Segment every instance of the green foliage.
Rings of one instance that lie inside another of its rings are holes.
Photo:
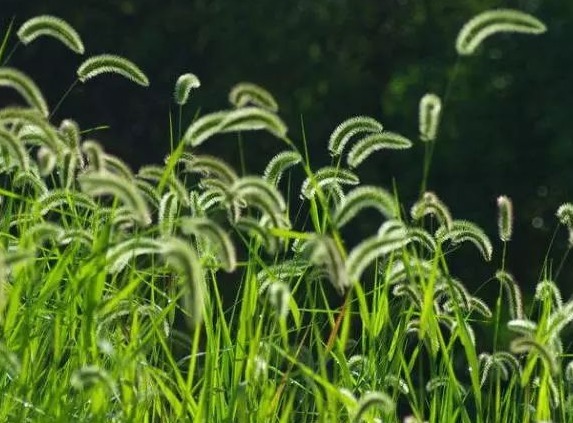
[[[333,131],[327,146],[333,158],[331,165],[313,170],[297,142],[291,138],[272,95],[256,85],[242,82],[228,96],[235,109],[198,116],[189,126],[163,165],[146,165],[136,172],[93,140],[84,140],[78,124],[67,118],[57,127],[42,107],[0,109],[0,154],[2,214],[0,228],[0,421],[224,421],[257,422],[261,421],[520,422],[571,420],[571,362],[564,368],[566,329],[573,319],[573,300],[565,301],[554,280],[560,275],[546,263],[528,308],[505,255],[513,236],[511,200],[499,197],[499,233],[503,246],[500,270],[494,274],[501,287],[497,303],[493,308],[456,277],[451,252],[468,240],[488,262],[495,259],[492,241],[478,224],[453,217],[447,205],[421,181],[421,195],[409,209],[399,201],[398,189],[359,184],[362,174],[341,167],[340,158],[348,142],[360,136],[347,155],[353,168],[379,148],[422,148],[429,164],[443,105],[436,95],[424,95],[419,110],[420,145],[384,129],[376,119],[360,116],[345,121]],[[264,129],[263,135],[278,139],[289,148],[269,159],[263,176],[245,175],[220,158],[203,154],[196,148],[215,135]],[[147,86],[147,78],[130,62],[102,55],[84,62],[77,74],[82,82],[103,72],[115,72]],[[369,207],[385,218],[376,233],[363,233],[360,225],[349,226]],[[37,103],[40,97],[14,68],[4,68],[7,82]],[[481,31],[464,38],[465,50],[474,48],[499,25],[481,17]],[[182,107],[198,81],[189,76],[179,80],[174,99]],[[281,190],[279,181],[287,169],[303,180],[299,202],[292,184]],[[568,202],[557,211],[558,220],[571,232],[573,212]],[[221,269],[231,274],[225,278],[234,297],[221,294]],[[354,244],[345,232],[350,229],[362,238]],[[509,304],[507,322],[502,300]],[[483,340],[493,330],[493,343]]]

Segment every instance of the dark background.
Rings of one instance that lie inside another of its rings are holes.
[[[0,31],[3,35],[12,17],[16,28],[29,17],[48,13],[65,19],[78,30],[86,47],[85,57],[76,56],[54,40],[41,39],[26,47],[17,47],[8,64],[22,69],[36,81],[53,107],[75,78],[75,69],[88,56],[103,53],[121,54],[138,64],[152,81],[147,90],[118,77],[104,76],[77,86],[56,113],[55,122],[68,117],[76,119],[84,129],[106,124],[111,128],[90,134],[135,168],[145,163],[160,163],[169,149],[169,113],[178,113],[172,101],[173,84],[180,74],[193,71],[203,83],[184,110],[184,127],[199,109],[202,113],[228,107],[227,94],[230,87],[239,81],[252,81],[265,87],[275,95],[292,139],[300,143],[302,117],[312,159],[317,166],[329,163],[326,145],[331,130],[346,117],[362,114],[378,118],[387,128],[417,140],[414,148],[405,152],[382,152],[369,159],[359,170],[362,181],[390,187],[395,181],[404,204],[409,207],[418,195],[424,150],[417,139],[417,111],[419,98],[429,90],[443,96],[448,92],[428,186],[449,205],[454,217],[473,220],[489,232],[497,251],[494,264],[483,266],[477,252],[470,248],[457,252],[456,273],[474,290],[487,281],[499,264],[501,246],[496,237],[496,197],[503,193],[513,198],[516,217],[515,236],[509,247],[508,267],[526,292],[533,291],[556,226],[555,210],[561,203],[573,200],[573,1],[429,0],[323,0],[319,1],[223,0],[158,1],[142,0],[83,0],[29,1],[0,0]],[[460,28],[472,16],[491,7],[514,7],[532,14],[546,23],[549,30],[542,36],[498,35],[489,38],[474,56],[458,59],[453,43]],[[267,137],[247,134],[243,139],[249,171],[259,171],[283,145]],[[239,166],[237,142],[214,141],[200,151],[214,153]],[[567,235],[562,228],[551,251],[554,272],[566,245]],[[558,279],[566,295],[570,293],[571,266],[567,264]],[[16,43],[12,36],[8,50]]]

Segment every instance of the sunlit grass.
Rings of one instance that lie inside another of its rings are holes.
[[[327,146],[332,164],[318,169],[311,168],[305,140],[292,139],[271,94],[254,84],[240,83],[231,90],[231,109],[203,115],[191,122],[181,122],[181,110],[201,83],[194,74],[184,74],[175,88],[178,116],[169,129],[172,151],[163,166],[147,166],[135,172],[84,134],[74,121],[54,122],[41,92],[29,77],[14,69],[0,68],[0,85],[15,89],[29,106],[0,109],[1,183],[0,262],[0,421],[164,422],[193,421],[250,422],[523,422],[572,420],[573,368],[560,334],[573,318],[573,302],[563,300],[547,265],[532,304],[525,305],[506,258],[512,236],[513,208],[509,197],[499,197],[499,233],[494,240],[475,224],[453,216],[438,194],[424,189],[415,204],[399,204],[397,190],[360,183],[360,167],[380,149],[425,148],[422,187],[426,187],[442,111],[448,108],[436,94],[426,94],[420,101],[419,141],[385,130],[376,118],[353,116],[334,129]],[[201,154],[200,145],[224,133],[263,131],[285,150],[271,158],[262,176],[247,175],[219,158]],[[502,265],[492,269],[500,291],[495,304],[486,304],[449,270],[449,257],[463,244],[475,249],[475,259]],[[462,40],[472,48],[497,31],[541,33],[542,24],[520,13],[508,24],[508,11],[487,16],[486,27]],[[77,73],[82,81],[113,72],[146,86],[147,76],[126,58],[89,58]],[[25,27],[26,43],[41,35],[51,36],[83,52],[81,38],[62,21],[49,18],[34,20]],[[351,230],[367,209],[375,209],[379,229],[369,234]],[[573,229],[572,206],[565,203],[556,215],[571,234]],[[8,28],[0,52],[0,62],[4,60],[13,27]],[[510,342],[499,334],[508,330],[513,334]],[[477,335],[489,332],[488,342]],[[14,49],[7,58],[15,61]]]

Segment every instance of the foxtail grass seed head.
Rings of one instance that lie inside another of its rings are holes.
[[[173,235],[175,220],[179,205],[178,203],[177,196],[172,192],[168,192],[162,196],[159,204],[158,217],[158,223],[160,231],[163,236],[168,236]]]
[[[345,146],[350,140],[354,136],[362,133],[366,134],[381,133],[383,130],[383,126],[376,119],[366,116],[356,116],[346,120],[336,127],[330,136],[328,146],[328,148],[332,156],[338,156],[342,154]]]
[[[194,247],[183,239],[177,237],[165,238],[162,244],[162,253],[167,264],[177,270],[182,280],[184,310],[190,324],[195,327],[201,323],[203,319],[203,312],[205,305],[205,285],[203,269],[197,253]]]
[[[573,203],[564,203],[557,209],[556,215],[561,223],[569,228],[573,227]]]
[[[567,227],[569,234],[568,241],[569,247],[573,247],[573,203],[564,203],[557,209],[556,215],[559,219],[560,223]]]
[[[366,136],[355,143],[348,154],[347,159],[347,164],[352,168],[357,167],[373,153],[379,150],[387,149],[398,150],[408,149],[412,146],[412,142],[402,135],[388,131],[384,131],[384,132],[371,134]]]
[[[565,368],[565,378],[568,383],[573,383],[573,360],[568,362]]]
[[[442,225],[448,230],[452,227],[453,221],[451,214],[447,206],[439,199],[435,193],[431,192],[425,192],[420,200],[417,201],[411,208],[410,212],[411,216],[414,220],[418,220],[429,214],[435,216],[441,225]]]
[[[552,303],[556,308],[561,308],[563,305],[563,301],[561,293],[556,283],[549,279],[544,279],[537,284],[535,291],[534,299],[538,301],[548,301]]]
[[[63,186],[67,189],[71,189],[73,185],[76,180],[76,172],[79,167],[79,163],[78,156],[74,154],[69,154],[63,157],[63,164],[59,171]]]
[[[86,166],[85,165],[85,158],[82,153],[80,146],[81,140],[81,136],[80,129],[77,123],[70,119],[66,119],[61,122],[59,129],[59,133],[70,154],[74,156],[76,161],[78,164],[79,169],[84,170]]]
[[[538,330],[538,326],[537,323],[527,319],[511,319],[507,324],[507,328],[511,331],[523,335],[527,337],[534,337]]]
[[[37,152],[37,163],[40,176],[46,176],[50,174],[53,170],[57,162],[57,156],[48,148],[42,145]]]
[[[511,199],[506,196],[500,196],[497,198],[498,212],[498,225],[499,235],[500,239],[504,242],[510,241],[512,236],[513,230],[513,207]]]
[[[135,181],[134,180],[134,176],[132,171],[128,164],[122,160],[115,156],[110,154],[104,153],[103,155],[104,169],[108,172],[121,177],[131,182]]]
[[[357,405],[357,409],[351,421],[354,423],[360,423],[372,408],[379,407],[383,414],[388,414],[393,412],[395,408],[395,404],[391,397],[384,392],[376,391],[377,392],[372,391],[365,394],[360,398]]]
[[[208,139],[221,131],[221,125],[228,113],[227,111],[218,111],[202,116],[196,120],[188,127],[183,136],[183,142],[193,147],[200,145]]]
[[[188,217],[179,220],[180,230],[187,235],[195,235],[204,238],[217,246],[220,266],[227,272],[231,272],[235,270],[237,264],[236,253],[234,246],[229,236],[219,224],[208,218]]]
[[[423,300],[418,288],[404,282],[399,282],[394,285],[392,294],[397,297],[402,297],[411,303],[411,305],[417,308],[422,308],[423,304]],[[409,325],[410,330],[419,329],[419,321],[415,320],[410,320]]]
[[[344,185],[358,185],[360,181],[357,175],[347,169],[327,166],[320,169],[313,174],[312,177],[307,177],[304,181],[301,187],[301,192],[300,199],[311,199],[315,196],[317,189],[323,189],[329,185],[333,184]]]
[[[134,182],[137,189],[145,198],[148,203],[155,209],[159,209],[161,199],[157,189],[153,184],[147,181],[140,179],[136,179]]]
[[[287,169],[301,162],[302,158],[298,152],[294,151],[287,150],[280,153],[273,157],[269,162],[265,169],[263,174],[265,179],[275,186],[277,186],[282,176]]]
[[[162,246],[160,242],[148,237],[139,237],[125,240],[112,246],[107,250],[106,255],[107,272],[111,274],[120,272],[129,264],[130,260],[142,255],[160,254]]]
[[[35,201],[34,208],[34,212],[38,212],[42,215],[45,215],[63,205],[68,205],[73,204],[74,208],[82,207],[87,210],[92,210],[96,209],[96,203],[87,195],[78,191],[69,191],[61,188],[59,189],[52,189],[46,192]]]
[[[346,270],[351,281],[355,281],[360,280],[362,274],[370,264],[372,264],[377,258],[382,257],[406,246],[410,241],[406,234],[401,231],[392,231],[392,232],[371,237],[365,239],[353,248],[350,252],[346,261]]]
[[[102,147],[98,142],[90,140],[82,142],[81,150],[85,155],[88,162],[89,170],[99,172],[104,170],[105,163],[104,162],[104,157],[105,153]]]
[[[440,117],[442,106],[441,99],[436,95],[432,93],[429,93],[424,95],[420,101],[419,108],[419,125],[420,139],[425,142],[431,141],[435,140],[438,132]]]
[[[283,282],[277,281],[270,284],[267,290],[270,303],[277,312],[279,317],[283,319],[287,317],[289,310],[289,303],[291,299],[291,293],[289,288],[287,284]]]
[[[486,234],[479,226],[472,222],[464,220],[454,220],[449,230],[444,226],[442,226],[437,230],[435,235],[437,240],[441,243],[449,240],[454,246],[467,241],[473,244],[480,252],[485,260],[486,261],[490,261],[493,253],[493,248],[490,239]]]
[[[355,409],[358,403],[358,402],[355,396],[349,389],[345,388],[338,388],[339,401],[344,404],[347,409],[351,410]]]
[[[178,162],[184,164],[184,172],[194,173],[198,173],[205,177],[212,177],[220,180],[230,185],[236,181],[239,177],[233,168],[224,161],[216,157],[207,155],[194,155],[184,152]]]
[[[399,210],[394,198],[390,193],[382,188],[374,186],[369,186],[363,185],[352,190],[341,201],[335,211],[333,219],[337,227],[342,227],[355,217],[361,211],[366,208],[374,208],[380,212],[386,219],[391,219],[399,216]]]
[[[229,94],[229,102],[237,108],[241,108],[250,105],[264,109],[273,112],[278,112],[278,104],[270,93],[263,88],[255,84],[246,82],[242,82],[235,85],[231,90]]]
[[[138,172],[137,177],[140,178],[155,182],[158,185],[165,180],[168,186],[170,191],[175,193],[182,204],[187,207],[190,205],[189,195],[185,186],[181,180],[173,172],[169,172],[166,176],[166,171],[163,167],[154,165],[145,165],[147,166],[142,166]]]
[[[120,56],[107,54],[101,54],[103,55],[93,56],[84,61],[77,70],[77,75],[80,81],[84,83],[93,78],[101,74],[112,73],[119,75],[137,84],[145,87],[149,86],[149,81],[147,77],[139,67],[132,62],[125,58]]]
[[[231,191],[236,198],[244,200],[247,204],[251,203],[256,204],[264,204],[268,206],[263,208],[263,210],[270,209],[272,214],[280,215],[286,211],[286,203],[280,191],[266,180],[259,177],[246,176],[239,179],[231,186]]]
[[[199,88],[201,85],[200,81],[197,76],[191,73],[187,73],[180,76],[177,80],[175,85],[174,94],[174,99],[177,104],[181,106],[187,103],[191,90]]]
[[[80,185],[82,190],[92,196],[111,195],[118,197],[132,213],[135,220],[143,226],[148,226],[152,223],[150,210],[144,198],[133,182],[108,172],[91,172],[82,174],[79,178]]]
[[[278,264],[269,266],[257,273],[256,279],[260,285],[259,293],[265,292],[269,286],[275,283],[283,283],[288,290],[288,282],[299,278],[308,270],[310,265],[307,260],[287,260]]]
[[[265,382],[268,376],[269,367],[269,363],[264,357],[258,354],[254,358],[252,367],[252,371],[251,373],[254,381],[259,382]]]
[[[505,351],[498,351],[491,355],[494,362],[499,368],[505,377],[504,380],[508,380],[512,374],[516,374],[520,376],[522,372],[522,368],[520,362],[517,357],[509,352]]]
[[[201,215],[206,213],[211,209],[224,204],[226,200],[226,196],[221,192],[217,190],[207,190],[202,193],[198,195],[194,192],[192,193],[193,197],[190,196],[192,205],[189,207],[193,210],[193,214]]]
[[[256,107],[249,106],[229,111],[221,122],[220,132],[235,132],[257,130],[265,130],[280,138],[285,137],[287,132],[287,126],[277,115],[270,111]]]
[[[79,147],[81,139],[80,129],[77,123],[73,120],[69,119],[65,119],[60,123],[59,131],[62,136],[64,141],[70,149],[74,149]]]
[[[410,391],[409,387],[405,380],[393,374],[388,374],[390,375],[385,376],[383,382],[384,386],[388,386],[396,389],[404,395],[409,395]]]
[[[434,254],[436,250],[437,246],[436,242],[433,236],[427,231],[421,228],[407,228],[408,236],[411,241],[427,250],[429,253]]]
[[[36,171],[26,171],[18,170],[15,175],[13,181],[14,187],[21,188],[27,186],[33,189],[36,194],[36,198],[42,196],[48,191],[48,187],[44,181]],[[2,203],[2,197],[0,197],[0,206]]]
[[[27,172],[30,167],[30,160],[27,152],[22,142],[11,132],[7,130],[0,127],[0,147],[8,151],[10,156],[11,156],[10,161],[14,158],[20,170]]]
[[[495,277],[500,283],[505,290],[509,304],[509,309],[510,315],[512,319],[523,319],[524,315],[522,298],[521,291],[518,284],[515,280],[512,275],[505,271],[499,270],[495,273]]]
[[[438,376],[431,378],[426,384],[425,388],[428,393],[430,393],[438,389],[443,388],[447,388],[452,382],[450,379],[444,376]]]
[[[310,261],[317,266],[324,266],[328,274],[330,280],[335,289],[342,295],[346,290],[352,286],[352,282],[344,265],[344,260],[335,242],[332,238],[325,236],[317,236],[308,243],[310,250]]]
[[[512,372],[520,373],[519,363],[515,357],[511,354],[503,352],[497,352],[490,356],[486,355],[488,354],[480,354],[480,360],[483,355],[488,356],[483,364],[482,372],[481,385],[483,386],[490,374],[505,381],[510,379]]]
[[[545,334],[550,341],[550,343],[558,347],[552,349],[556,352],[562,352],[562,347],[559,337],[560,333],[564,328],[566,326],[573,321],[573,302],[570,301],[562,307],[554,309],[554,310],[549,317],[546,324],[547,329]]]
[[[64,230],[60,237],[57,240],[60,245],[65,246],[75,241],[84,245],[88,248],[92,247],[94,240],[92,234],[86,230],[80,229],[67,229],[69,230]]]
[[[0,86],[12,88],[20,94],[30,106],[38,110],[46,118],[49,114],[49,109],[41,91],[32,79],[22,72],[16,69],[5,67],[0,67]]]
[[[543,34],[546,30],[546,26],[538,19],[526,13],[517,10],[509,9],[493,9],[481,13],[475,16],[466,23],[459,32],[456,42],[456,49],[459,55],[472,55],[475,51],[486,38],[498,33],[502,33]]]
[[[9,124],[14,126],[14,128],[18,128],[17,136],[26,144],[35,145],[44,145],[51,149],[58,154],[66,149],[65,145],[58,135],[56,130],[38,110],[31,108],[8,107],[0,110],[0,123],[4,125]]]
[[[18,30],[17,35],[22,44],[27,45],[39,37],[44,36],[55,38],[77,54],[84,54],[84,45],[79,35],[72,26],[62,19],[54,16],[46,15],[34,17],[24,22]]]
[[[547,345],[542,344],[533,338],[527,337],[520,337],[513,340],[510,344],[510,350],[515,354],[519,354],[528,353],[540,357],[552,375],[557,375],[559,372],[559,366],[557,362],[557,358],[552,348]]]
[[[107,371],[95,365],[89,365],[76,370],[71,376],[70,381],[70,385],[77,390],[83,390],[88,389],[96,385],[101,384],[112,392],[115,392],[115,383]]]
[[[348,359],[347,364],[349,369],[353,374],[358,375],[363,374],[368,371],[371,365],[370,361],[368,357],[364,355],[353,355]]]
[[[249,217],[240,217],[235,224],[235,228],[240,231],[246,233],[249,237],[253,237],[261,242],[266,250],[271,254],[274,254],[278,248],[279,240],[270,234],[267,227],[261,224],[259,220]]]

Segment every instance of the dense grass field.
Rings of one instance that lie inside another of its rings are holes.
[[[513,214],[511,198],[498,197],[498,234],[487,234],[475,224],[454,216],[431,188],[429,176],[434,148],[439,148],[439,124],[448,102],[435,93],[424,95],[412,123],[419,126],[419,139],[411,140],[369,116],[351,116],[334,129],[324,152],[332,157],[329,167],[311,168],[305,139],[291,139],[272,94],[252,83],[239,83],[229,92],[230,107],[184,122],[181,113],[201,81],[191,73],[179,76],[174,89],[174,110],[165,141],[172,151],[162,164],[145,166],[134,172],[122,159],[105,152],[92,128],[85,128],[71,118],[56,122],[53,116],[66,95],[52,109],[33,80],[17,68],[18,51],[39,37],[48,37],[77,53],[84,54],[82,39],[69,24],[55,17],[41,16],[7,27],[0,48],[0,85],[22,97],[19,104],[0,108],[0,421],[5,422],[456,422],[573,422],[573,365],[560,334],[573,318],[573,301],[564,301],[554,280],[559,271],[546,264],[532,303],[525,304],[506,257],[511,246]],[[359,171],[372,154],[419,147],[425,151],[419,200],[402,205],[398,188],[362,184]],[[456,44],[460,59],[487,45],[489,37],[501,32],[535,35],[545,32],[545,25],[532,16],[513,10],[494,10],[476,16],[461,29]],[[204,142],[232,142],[248,131],[260,131],[285,150],[271,158],[262,176],[239,171],[219,158],[200,152]],[[494,270],[490,282],[500,289],[496,302],[489,304],[474,294],[450,270],[450,257],[466,244],[475,249],[475,259],[490,262]],[[84,60],[70,89],[98,77],[123,77],[143,87],[149,84],[146,74],[126,58],[101,54]],[[367,209],[379,228],[355,243],[348,236]],[[573,246],[573,204],[563,204],[555,214]]]

